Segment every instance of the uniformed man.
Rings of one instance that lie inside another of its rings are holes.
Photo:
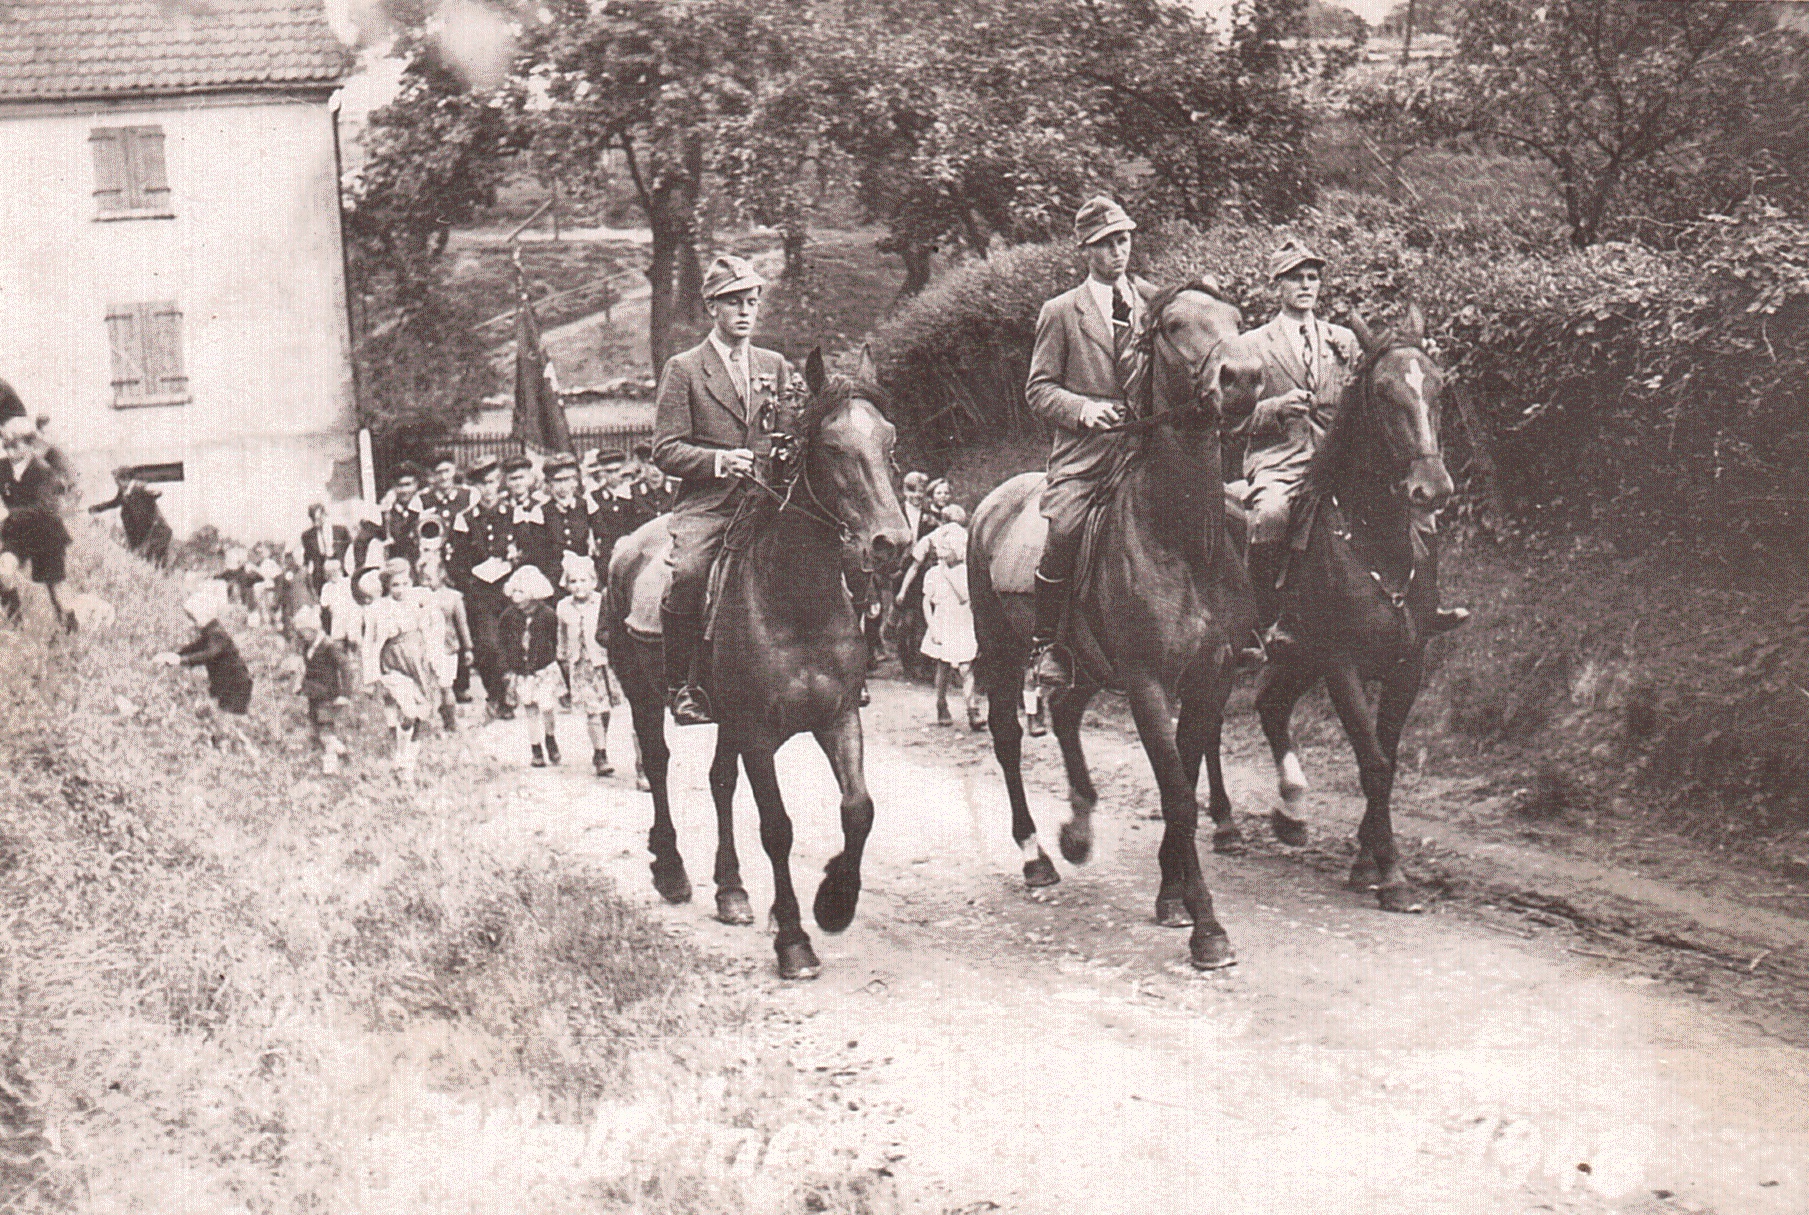
[[[472,637],[473,664],[484,687],[491,715],[507,720],[514,716],[507,699],[507,686],[498,646],[497,623],[508,602],[502,587],[516,566],[512,537],[512,506],[505,496],[501,463],[492,457],[473,468],[469,476],[477,492],[477,502],[457,516],[453,524],[454,569],[465,588],[467,614]]]
[[[468,486],[459,484],[459,473],[457,459],[448,452],[435,457],[429,469],[429,484],[417,494],[416,503],[420,523],[416,526],[424,525],[429,518],[437,518],[443,539],[449,533],[453,522],[458,515],[475,503],[478,495]]]
[[[525,564],[533,564],[555,587],[562,572],[559,550],[551,535],[544,507],[548,498],[541,492],[540,475],[527,455],[514,455],[504,459],[502,466],[510,511],[510,537],[512,545],[512,559],[517,568]]]
[[[1270,322],[1249,335],[1265,365],[1258,405],[1233,434],[1248,441],[1243,473],[1250,486],[1248,497],[1249,570],[1258,603],[1259,628],[1266,652],[1274,654],[1294,641],[1282,615],[1283,597],[1276,584],[1284,568],[1292,500],[1335,416],[1344,390],[1363,354],[1354,332],[1316,317],[1325,261],[1300,240],[1290,238],[1271,254],[1268,273],[1278,295],[1279,312]],[[1469,613],[1459,610],[1438,612],[1433,632],[1442,632],[1461,624]]]
[[[600,482],[590,495],[587,502],[593,537],[593,549],[599,571],[599,586],[606,586],[608,564],[618,541],[635,530],[645,520],[635,500],[626,474],[627,458],[621,451],[598,452],[594,450],[586,455],[591,458]]]
[[[1035,678],[1046,687],[1066,687],[1073,682],[1072,666],[1057,637],[1090,500],[1095,487],[1111,470],[1124,437],[1104,432],[1127,418],[1125,385],[1130,365],[1130,348],[1151,286],[1127,273],[1135,222],[1111,199],[1100,195],[1086,202],[1076,215],[1074,233],[1088,274],[1084,283],[1046,302],[1039,315],[1026,393],[1030,409],[1051,424],[1055,432],[1040,509],[1049,526],[1036,577],[1032,650]]]
[[[549,458],[543,468],[549,495],[542,507],[547,538],[558,566],[559,580],[549,579],[558,590],[555,598],[563,598],[564,554],[568,552],[588,559],[592,553],[592,527],[588,509],[580,491],[580,469],[577,457],[562,453]]]
[[[397,468],[393,485],[380,504],[387,557],[403,557],[412,563],[419,558],[418,528],[420,520],[418,497],[424,478],[422,470],[411,461]]]
[[[759,307],[764,280],[745,259],[727,255],[716,258],[705,276],[702,293],[713,323],[706,340],[666,362],[657,392],[654,462],[661,471],[682,480],[682,489],[670,515],[672,579],[661,608],[668,698],[676,725],[701,724],[713,720],[707,700],[697,681],[696,665],[703,639],[705,595],[712,562],[745,491],[745,479],[754,472],[757,453],[770,445],[770,406],[789,380],[790,368],[781,354],[752,346],[749,340]]]

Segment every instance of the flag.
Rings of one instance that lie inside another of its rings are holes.
[[[528,448],[543,453],[572,451],[572,444],[563,406],[559,399],[553,369],[545,355],[537,318],[523,282],[518,279],[517,344],[515,395],[511,433]]]

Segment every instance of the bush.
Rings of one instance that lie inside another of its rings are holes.
[[[1254,323],[1272,308],[1261,275],[1269,252],[1286,232],[1300,235],[1331,260],[1325,315],[1335,317],[1357,304],[1373,323],[1417,301],[1428,317],[1433,347],[1474,403],[1497,467],[1506,527],[1531,532],[1596,531],[1626,553],[1673,543],[1757,568],[1771,555],[1799,552],[1809,534],[1809,229],[1762,205],[1704,222],[1681,252],[1658,253],[1637,245],[1602,245],[1575,254],[1554,250],[1536,234],[1489,221],[1428,222],[1381,200],[1339,194],[1290,229],[1227,223],[1202,234],[1184,227],[1146,234],[1141,272],[1159,284],[1213,273]],[[1017,246],[952,271],[872,335],[881,376],[912,443],[945,459],[950,450],[1036,430],[1022,397],[1036,313],[1043,300],[1079,280],[1068,245]],[[1448,461],[1463,490],[1459,515],[1478,515],[1489,498],[1470,459],[1471,437],[1454,424],[1446,429]]]

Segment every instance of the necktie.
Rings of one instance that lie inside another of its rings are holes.
[[[1129,301],[1121,287],[1115,285],[1113,292],[1112,318],[1115,353],[1121,357],[1127,344],[1131,329],[1132,313]]]
[[[1300,330],[1303,357],[1302,361],[1306,371],[1306,388],[1311,391],[1315,386],[1315,361],[1312,340],[1308,324],[1302,323]]]
[[[749,396],[748,381],[745,367],[740,357],[731,357],[728,362],[732,381],[742,401],[747,402]]]

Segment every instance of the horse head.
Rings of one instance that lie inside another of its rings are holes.
[[[1165,396],[1179,388],[1189,396],[1191,408],[1201,411],[1213,423],[1246,415],[1255,408],[1262,379],[1262,360],[1240,334],[1241,312],[1224,297],[1214,280],[1205,277],[1162,294],[1150,304],[1155,323],[1152,327],[1151,346],[1158,369],[1155,391]],[[1186,385],[1170,385],[1171,380],[1185,375]]]
[[[793,497],[841,529],[846,565],[867,573],[893,570],[911,549],[913,536],[891,478],[896,430],[873,401],[879,395],[871,354],[864,348],[855,378],[827,374],[820,348],[807,357],[804,374],[805,402],[799,414],[798,436],[802,446],[800,488]]]
[[[1411,305],[1404,330],[1377,335],[1354,312],[1350,322],[1366,357],[1358,379],[1359,400],[1372,410],[1383,450],[1369,454],[1386,463],[1378,463],[1414,507],[1426,510],[1439,510],[1455,490],[1441,455],[1439,426],[1440,402],[1445,382],[1443,370],[1424,352],[1425,321],[1417,305]]]

